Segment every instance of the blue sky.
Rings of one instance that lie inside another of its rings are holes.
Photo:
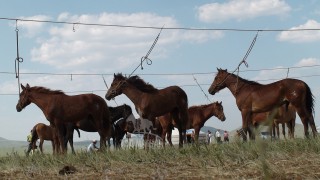
[[[264,30],[279,29],[320,29],[320,2],[315,0],[301,1],[262,0],[196,1],[150,1],[144,0],[128,1],[74,1],[54,2],[46,0],[30,1],[21,1],[13,0],[4,2],[0,9],[0,18],[16,18],[48,21],[61,21],[77,23],[106,24],[176,28],[241,29],[260,29]],[[19,37],[19,52],[24,61],[20,66],[20,81],[24,84],[28,83],[32,86],[42,86],[57,90],[62,90],[70,95],[91,92],[104,97],[106,89],[100,74],[111,74],[121,72],[129,75],[139,64],[140,58],[146,54],[158,33],[159,29],[146,29],[107,27],[61,24],[26,22],[18,21]],[[174,85],[180,85],[186,92],[189,99],[189,106],[209,103],[194,79],[194,76],[211,101],[222,101],[227,119],[223,123],[214,117],[208,120],[205,125],[228,130],[232,130],[241,126],[241,115],[235,104],[235,99],[227,88],[214,96],[208,94],[207,90],[214,79],[216,68],[224,68],[233,71],[242,59],[256,33],[255,31],[201,31],[173,30],[163,29],[157,44],[149,57],[152,59],[152,65],[143,65],[145,69],[135,71],[141,78],[159,88]],[[244,78],[257,81],[263,84],[286,78],[288,66],[300,68],[290,68],[288,77],[294,77],[305,81],[310,87],[316,99],[315,108],[315,123],[319,126],[319,111],[320,87],[318,79],[320,75],[320,56],[319,52],[320,38],[320,31],[267,31],[259,32],[257,41],[247,60],[249,67],[241,66],[239,75]],[[38,122],[49,124],[38,107],[33,104],[25,108],[22,112],[18,113],[15,108],[18,98],[18,84],[14,74],[14,62],[16,55],[15,21],[0,20],[0,51],[1,56],[0,77],[0,113],[0,137],[15,140],[25,140],[30,129]],[[86,133],[81,131],[82,137],[74,140],[86,140],[99,137],[97,133]],[[135,107],[126,96],[122,95],[115,99],[119,105],[125,103]],[[104,75],[109,86],[113,78],[113,75]],[[116,107],[115,101],[107,101],[108,105]],[[74,74],[71,79],[71,75],[52,75],[48,73],[57,74]],[[99,74],[89,76],[76,74]],[[296,122],[301,123],[298,117]]]

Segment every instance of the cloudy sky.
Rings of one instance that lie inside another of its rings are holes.
[[[62,90],[70,95],[86,93],[93,93],[103,97],[107,91],[101,75],[103,74],[109,86],[115,73],[130,74],[139,65],[141,57],[146,54],[159,32],[159,28],[164,27],[157,43],[149,57],[152,61],[151,65],[143,64],[144,69],[138,68],[134,73],[139,75],[146,81],[158,88],[179,84],[186,92],[189,100],[189,106],[205,104],[216,101],[222,101],[227,119],[223,123],[213,116],[205,125],[228,130],[233,130],[241,125],[241,115],[235,104],[235,99],[227,88],[214,96],[208,94],[207,91],[214,78],[217,67],[233,71],[245,55],[258,30],[265,30],[259,32],[257,40],[247,60],[248,67],[241,65],[239,75],[244,78],[265,84],[288,77],[300,78],[309,85],[316,99],[315,110],[316,125],[320,125],[318,113],[320,109],[318,101],[319,97],[320,56],[319,52],[320,38],[320,30],[286,31],[281,30],[306,29],[320,29],[320,2],[316,0],[297,1],[273,0],[253,0],[171,1],[167,0],[155,1],[142,0],[130,1],[74,1],[54,2],[46,0],[24,1],[10,0],[0,6],[0,54],[1,58],[0,75],[0,137],[15,140],[24,140],[32,127],[39,122],[49,124],[40,109],[32,103],[19,113],[15,109],[18,99],[18,81],[15,76],[16,40],[16,27],[19,31],[19,54],[24,60],[20,65],[20,82],[32,86],[42,86],[57,90]],[[109,106],[126,103],[134,107],[130,100],[122,94],[113,101],[107,101]],[[69,22],[72,24],[18,21],[6,20],[6,18],[61,22]],[[99,137],[97,133],[86,133],[81,131],[82,137],[74,140],[86,140]],[[127,27],[108,26],[110,25],[131,26]],[[153,28],[132,28],[134,27],[155,27]],[[201,89],[208,95],[210,102]],[[197,86],[197,81],[201,87]]]

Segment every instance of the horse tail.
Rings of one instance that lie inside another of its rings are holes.
[[[80,137],[80,132],[78,128],[74,129],[78,132],[79,139]]]
[[[314,116],[314,96],[311,91],[310,87],[305,83],[306,89],[306,106],[309,113]]]
[[[36,131],[37,125],[35,125],[32,130],[32,135],[31,142],[29,143],[33,143],[37,141],[38,137],[37,130]]]

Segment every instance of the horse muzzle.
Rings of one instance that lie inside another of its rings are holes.
[[[17,104],[16,107],[17,112],[21,112],[23,108],[19,105],[21,104]]]

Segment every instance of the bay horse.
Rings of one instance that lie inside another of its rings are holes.
[[[47,120],[49,121],[58,137],[59,140],[55,142],[56,151],[59,152],[65,153],[65,148],[63,144],[64,140],[63,133],[63,125],[66,123],[74,123],[78,124],[83,122],[88,123],[95,128],[98,132],[100,136],[100,146],[103,150],[106,146],[106,139],[111,137],[112,126],[110,119],[110,115],[107,104],[105,100],[99,96],[94,94],[83,94],[70,96],[59,90],[51,90],[47,88],[38,86],[30,87],[29,83],[24,87],[21,83],[22,92],[20,93],[20,97],[16,106],[16,110],[19,112],[27,106],[32,103],[36,104],[40,108],[44,114]]]
[[[288,78],[264,85],[257,82],[247,80],[228,72],[227,70],[217,69],[218,72],[208,91],[212,95],[227,87],[236,99],[236,103],[242,115],[242,127],[246,133],[247,132],[252,133],[249,127],[252,122],[252,113],[258,113],[272,111],[284,104],[288,105],[290,103],[296,110],[304,126],[304,132],[306,137],[309,137],[308,127],[310,124],[314,138],[317,133],[313,116],[314,108],[314,98],[309,86],[304,81]],[[250,135],[251,139],[254,136]]]
[[[32,132],[32,138],[30,143],[32,144],[32,149],[33,151],[36,147],[36,143],[38,139],[40,139],[39,148],[40,148],[40,152],[43,153],[43,144],[44,140],[51,141],[53,150],[54,153],[55,151],[55,147],[56,147],[54,142],[55,138],[54,135],[54,131],[52,127],[42,123],[38,123],[33,127]],[[66,138],[66,142],[69,142],[73,154],[75,154],[74,148],[73,145],[73,134],[69,133],[68,137],[67,135]],[[78,134],[80,138],[80,133],[78,129],[76,129],[78,133]],[[72,123],[67,123],[66,126],[70,126],[71,124]],[[65,145],[67,145],[66,143]]]
[[[137,112],[141,118],[150,120],[154,122],[156,117],[163,115],[170,112],[177,125],[179,132],[179,147],[183,147],[183,142],[185,138],[186,132],[186,123],[188,120],[188,99],[187,95],[184,90],[177,86],[170,86],[163,89],[157,89],[144,81],[138,76],[124,77],[120,72],[118,75],[114,74],[114,78],[110,88],[107,92],[105,96],[106,100],[110,100],[118,95],[125,94],[134,104]]]
[[[188,129],[192,129],[192,127],[195,131],[195,142],[198,142],[198,139],[200,130],[204,125],[207,120],[213,116],[217,117],[220,121],[225,121],[226,117],[225,117],[223,109],[222,102],[217,102],[217,101],[212,103],[203,105],[196,106],[192,106],[188,108],[188,112],[189,116],[186,128]],[[162,128],[163,129],[161,137],[164,141],[167,133],[167,139],[170,145],[172,146],[172,142],[171,141],[173,126],[176,127],[176,125],[175,121],[170,121],[171,116],[169,115],[171,114],[166,114],[166,115],[158,117],[159,120]],[[165,142],[163,142],[163,147],[165,144]]]

